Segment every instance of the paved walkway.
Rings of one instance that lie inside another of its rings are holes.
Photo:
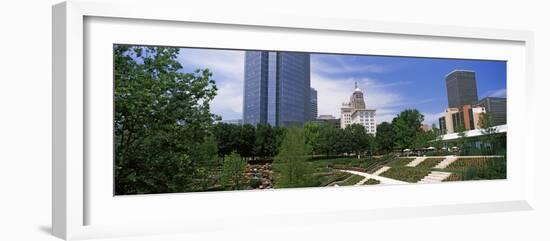
[[[367,181],[366,180],[370,179],[374,179],[380,181],[380,184],[410,184],[407,182],[401,181],[376,175],[371,174],[364,172],[355,171],[349,170],[341,170],[339,171],[351,173],[352,174],[362,176],[366,178],[356,184],[357,186],[360,182],[362,184]]]
[[[390,169],[392,167],[384,166],[382,167],[375,172],[371,174],[379,176],[380,175],[384,172]]]
[[[405,166],[409,167],[415,167],[428,158],[426,157],[418,157],[416,158]]]
[[[457,156],[447,156],[444,160],[437,164],[434,168],[439,169],[443,169],[450,165],[452,163],[459,159],[458,158]]]

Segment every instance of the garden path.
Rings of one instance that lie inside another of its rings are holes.
[[[359,183],[363,184],[367,179],[374,179],[380,181],[380,184],[409,184],[409,183],[402,181],[397,180],[389,178],[371,174],[364,172],[355,171],[351,170],[341,170],[339,171],[351,173],[352,174],[362,176],[366,178],[356,184],[357,185],[359,185]]]

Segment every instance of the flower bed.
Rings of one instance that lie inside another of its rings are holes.
[[[460,180],[475,180],[498,179],[506,179],[506,159],[503,157],[477,157],[475,158],[461,158],[450,164],[445,170],[462,174]]]
[[[443,180],[444,182],[451,181],[462,181],[462,174],[460,173],[453,173],[445,179]]]
[[[405,166],[409,163],[415,159],[412,158],[400,158],[394,161],[390,164],[393,167],[400,167]]]
[[[505,159],[504,158],[482,157],[478,157],[474,158],[460,158],[452,163],[444,169],[447,169],[445,170],[463,171],[469,168],[483,169],[491,165],[492,164],[491,162],[505,161]]]
[[[428,158],[416,166],[418,168],[433,168],[438,164],[446,158]]]

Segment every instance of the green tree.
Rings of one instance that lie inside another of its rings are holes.
[[[197,148],[191,151],[195,157],[195,161],[197,162],[197,180],[200,180],[200,186],[202,190],[206,190],[210,186],[215,184],[214,180],[209,176],[209,172],[214,168],[219,167],[218,158],[218,153],[217,144],[215,138],[211,135],[206,137],[204,142],[200,144]]]
[[[388,153],[392,151],[393,151],[395,144],[395,134],[393,128],[391,124],[387,122],[382,122],[381,124],[377,125],[376,136],[376,142],[378,146],[378,149],[383,153]]]
[[[256,139],[256,130],[254,126],[250,124],[244,124],[240,129],[240,134],[238,140],[239,145],[238,146],[238,150],[239,154],[243,157],[254,157],[254,147]]]
[[[413,145],[414,148],[424,148],[435,145],[433,142],[435,141],[438,135],[437,134],[436,130],[431,129],[433,130],[426,131],[420,130],[421,131],[417,133],[414,140]]]
[[[322,128],[324,128],[324,124],[317,123],[313,122],[307,122],[304,126],[304,130],[306,138],[306,142],[310,147],[311,145],[312,153],[314,154],[318,154],[323,153],[323,152],[320,145],[322,144],[320,140],[320,137]]]
[[[442,135],[437,135],[433,143],[435,148],[436,148],[437,151],[440,151],[443,146],[443,139]],[[440,132],[438,129],[438,133]]]
[[[222,184],[227,188],[234,190],[239,190],[244,188],[244,186],[247,182],[246,178],[245,173],[247,162],[240,155],[235,152],[231,153],[231,154],[224,158],[223,168],[222,175]]]
[[[368,145],[367,146],[367,150],[369,157],[372,157],[378,150],[378,144],[375,136],[371,134],[367,134],[367,141]]]
[[[258,124],[256,131],[256,137],[254,151],[255,155],[263,159],[267,159],[273,157],[277,150],[277,137],[276,133],[272,127],[268,124]]]
[[[201,143],[195,149],[191,150],[191,154],[192,152],[194,157],[195,155],[195,160],[200,163],[203,163],[209,165],[215,165],[218,158],[218,149],[216,140],[214,136],[210,135],[204,138],[206,139]]]
[[[114,99],[115,111],[114,115],[115,153],[115,194],[180,192],[195,190],[198,184],[194,181],[199,176],[198,165],[200,157],[196,151],[206,139],[215,116],[210,113],[210,103],[216,94],[215,81],[211,79],[212,73],[207,69],[186,73],[182,72],[183,66],[177,60],[179,48],[150,47],[115,45],[113,50],[114,56]]]
[[[317,142],[315,145],[315,153],[321,154],[321,153],[326,155],[327,156],[334,153],[334,149],[332,146],[333,139],[334,134],[336,128],[326,125],[321,125],[319,131],[319,137],[317,138]]]
[[[312,172],[311,168],[306,161],[310,152],[310,147],[306,144],[306,140],[303,128],[295,126],[288,127],[282,142],[281,148],[277,156],[275,156],[274,164],[275,170],[279,174],[275,184],[279,187],[303,187],[311,185],[312,181]]]
[[[352,152],[353,152],[357,155],[361,155],[364,151],[368,150],[369,141],[367,132],[363,125],[357,124],[354,124],[347,126],[344,131],[345,133],[345,138],[348,145]]]
[[[392,129],[395,135],[394,143],[396,147],[400,149],[404,149],[413,147],[414,141],[418,133],[422,132],[421,125],[424,119],[424,117],[418,110],[414,109],[408,109],[403,111],[396,117],[392,120]]]
[[[480,124],[479,124],[482,129],[481,131],[483,135],[482,136],[482,141],[489,144],[489,150],[487,154],[495,154],[496,145],[497,141],[496,142],[497,136],[497,132],[494,121],[491,114],[483,113],[480,118]],[[484,150],[488,148],[483,148]]]
[[[334,128],[332,137],[330,140],[331,145],[336,153],[339,154],[349,153],[353,152],[353,142],[352,137],[349,132],[346,132],[345,129],[335,128]]]
[[[239,144],[241,128],[239,125],[223,123],[218,123],[214,126],[213,130],[218,146],[218,154],[220,157],[224,157],[239,149]]]
[[[273,129],[274,134],[275,138],[274,143],[275,143],[272,157],[278,154],[279,151],[283,141],[284,137],[286,133],[286,128],[279,126],[275,126]]]
[[[460,149],[460,153],[461,151],[462,155],[466,155],[468,152],[467,143],[468,145],[468,137],[466,131],[466,130],[463,124],[460,124],[457,129],[458,141],[458,146]]]

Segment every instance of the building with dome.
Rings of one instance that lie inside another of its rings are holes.
[[[376,109],[367,109],[367,108],[363,91],[357,87],[357,83],[355,83],[355,89],[350,98],[350,101],[342,103],[341,112],[341,121],[340,126],[343,130],[348,126],[354,124],[360,124],[364,126],[367,132],[367,133],[375,135],[376,133]]]

